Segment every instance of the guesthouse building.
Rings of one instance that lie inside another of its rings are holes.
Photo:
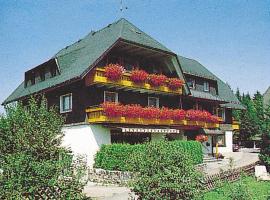
[[[197,61],[183,57],[172,51],[148,35],[128,21],[122,18],[98,31],[93,31],[83,38],[61,50],[50,59],[43,63],[25,72],[23,81],[2,104],[6,105],[17,100],[27,105],[30,96],[40,94],[46,98],[48,107],[57,106],[59,112],[66,120],[63,129],[65,134],[63,145],[70,147],[75,154],[84,154],[90,167],[93,163],[93,157],[102,144],[121,143],[128,143],[132,144],[158,140],[165,137],[169,140],[198,140],[202,142],[204,153],[211,154],[216,151],[215,146],[219,145],[219,152],[232,152],[233,132],[239,129],[239,123],[233,120],[232,113],[233,109],[244,109],[228,85],[221,80]]]

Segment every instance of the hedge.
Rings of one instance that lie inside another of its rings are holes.
[[[146,150],[146,144],[137,144],[133,145],[127,144],[111,144],[107,145],[102,145],[100,150],[96,153],[95,160],[94,168],[101,168],[107,170],[131,171],[132,171],[130,164],[132,162],[131,158],[133,153],[140,153],[140,152],[144,153]],[[182,152],[189,155],[195,165],[203,162],[203,155],[202,150],[201,143],[194,141],[188,141],[176,140],[174,141],[166,141],[167,145],[170,145],[170,148],[175,148]]]

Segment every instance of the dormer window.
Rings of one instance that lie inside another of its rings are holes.
[[[205,92],[209,92],[209,82],[205,81],[204,82],[204,90]]]

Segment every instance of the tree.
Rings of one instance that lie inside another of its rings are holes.
[[[47,109],[44,99],[39,103],[32,98],[27,108],[19,104],[16,106],[11,106],[6,109],[6,114],[0,117],[0,166],[3,171],[0,175],[0,199],[22,199],[26,197],[33,198],[40,194],[46,195],[43,190],[50,190],[52,194],[59,195],[53,197],[56,199],[81,199],[85,198],[82,192],[83,184],[80,179],[84,174],[84,166],[80,164],[75,165],[73,161],[72,156],[69,151],[61,146],[63,134],[61,130],[64,120],[61,116],[59,116],[54,108]],[[73,172],[75,168],[76,173]],[[65,177],[69,177],[67,180]]]
[[[263,132],[262,141],[261,151],[260,154],[260,158],[263,162],[268,168],[270,171],[270,106],[267,106],[264,113],[264,120],[262,132]],[[269,103],[268,105],[270,105]]]
[[[241,111],[240,116],[241,127],[240,132],[240,139],[243,140],[248,140],[253,136],[257,134],[258,134],[259,127],[258,120],[257,112],[253,102],[249,94],[245,95],[246,94],[243,94],[242,99],[242,105],[243,103],[246,107],[246,110]]]

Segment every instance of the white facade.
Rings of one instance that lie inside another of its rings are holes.
[[[96,153],[100,148],[102,144],[110,144],[111,142],[110,130],[100,125],[80,124],[76,125],[72,124],[74,125],[67,125],[63,127],[64,136],[63,141],[63,146],[67,147],[71,149],[75,156],[81,155],[86,157],[88,166],[92,167],[94,163],[94,157]]]
[[[233,152],[233,131],[225,131],[225,142],[226,146],[224,147],[218,147],[218,152],[220,153],[224,153]],[[216,147],[214,147],[213,150],[214,153],[216,153]]]

